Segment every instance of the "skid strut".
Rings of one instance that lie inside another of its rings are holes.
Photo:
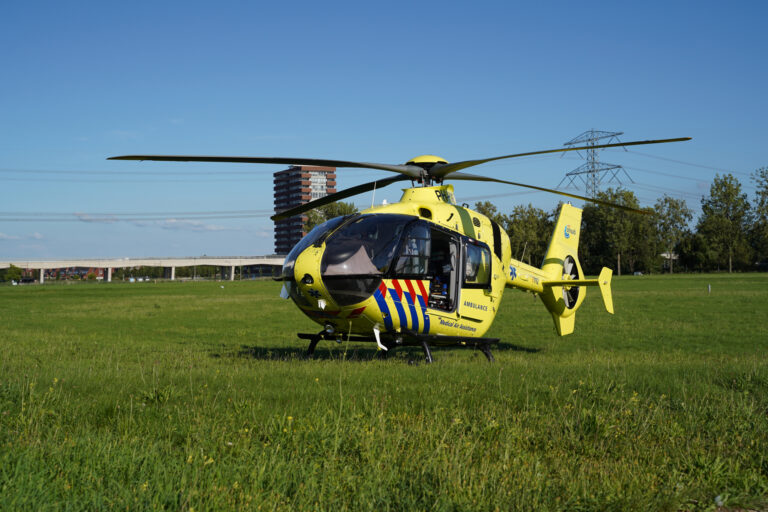
[[[313,357],[316,347],[320,340],[330,340],[341,341],[346,340],[356,342],[374,342],[388,349],[379,351],[379,357],[384,358],[396,347],[403,346],[420,346],[424,352],[426,363],[434,362],[431,347],[464,347],[480,349],[490,363],[495,361],[490,349],[492,344],[498,343],[499,338],[474,338],[455,336],[448,336],[428,335],[406,331],[398,333],[380,333],[378,341],[374,335],[350,335],[342,334],[330,335],[325,330],[316,334],[304,333],[297,334],[300,339],[309,340],[309,344],[306,354],[307,359]]]
[[[433,359],[429,345],[425,339],[421,339],[421,345],[424,351],[425,355],[426,363],[432,363]]]
[[[306,358],[309,359],[313,358],[314,353],[317,345],[322,338],[325,331],[322,331],[316,335],[312,335],[309,337],[310,341],[306,354]]]
[[[490,350],[490,348],[489,344],[480,344],[479,347],[480,349],[486,357],[489,362],[495,362],[495,360]]]

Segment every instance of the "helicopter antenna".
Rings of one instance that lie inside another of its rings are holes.
[[[373,208],[375,203],[376,182],[377,183],[378,182],[374,181],[373,191],[372,195],[371,208]]]

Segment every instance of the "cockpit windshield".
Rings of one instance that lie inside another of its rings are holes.
[[[375,215],[362,216],[346,224],[328,237],[321,267],[322,276],[382,275],[387,273],[393,262],[400,239],[406,225],[415,219],[411,216],[389,214]]]
[[[350,216],[344,217],[336,217],[316,226],[296,244],[286,257],[284,263],[282,274],[284,278],[293,279],[293,271],[296,259],[305,249],[315,242],[335,229]]]

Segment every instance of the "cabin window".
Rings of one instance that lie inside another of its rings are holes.
[[[404,238],[400,248],[400,253],[395,268],[395,274],[399,277],[422,279],[427,276],[429,269],[429,261],[431,253],[431,241],[430,230],[427,224],[422,222],[416,222],[410,226]]]
[[[470,288],[490,287],[491,267],[491,254],[489,248],[485,244],[473,243],[466,243],[466,251],[464,275],[464,286]]]
[[[431,229],[431,252],[429,262],[429,290],[428,307],[445,311],[452,311],[455,307],[458,288],[458,274],[459,268],[458,264],[459,248],[458,238],[442,230]]]
[[[427,307],[450,312],[455,309],[459,280],[459,241],[456,236],[423,221],[417,221],[410,224],[404,233],[398,251],[398,256],[391,276],[398,279],[410,279],[426,281],[425,285],[428,292]]]
[[[503,260],[502,249],[501,229],[498,223],[491,220],[492,227],[494,250],[494,254],[500,259],[498,260]]]

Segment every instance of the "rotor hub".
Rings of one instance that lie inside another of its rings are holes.
[[[422,155],[411,159],[405,165],[416,165],[420,167],[424,167],[428,168],[437,163],[445,164],[449,163],[441,157],[434,155]]]
[[[432,176],[430,172],[433,167],[438,164],[447,164],[448,162],[441,157],[434,155],[422,155],[411,159],[405,165],[413,165],[421,168],[422,171],[419,177],[415,180],[424,186],[429,186],[433,184],[433,182],[442,183],[442,179],[437,179]]]

